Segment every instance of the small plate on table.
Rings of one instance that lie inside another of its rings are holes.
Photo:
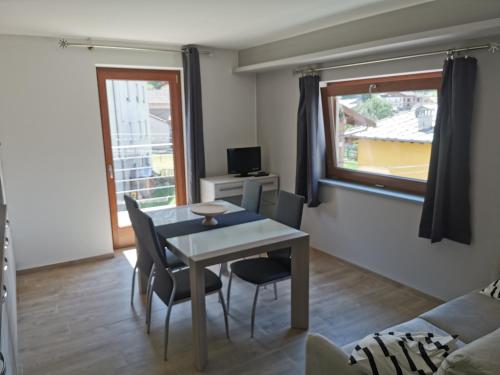
[[[194,214],[206,217],[201,223],[206,226],[214,226],[218,224],[217,219],[216,221],[215,216],[222,215],[227,211],[227,207],[223,205],[215,203],[202,203],[191,207],[191,210]]]

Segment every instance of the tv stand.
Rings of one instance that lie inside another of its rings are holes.
[[[245,180],[251,180],[261,184],[264,192],[269,191],[275,191],[279,190],[279,177],[273,173],[266,176],[243,176],[229,175],[210,177],[200,179],[201,201],[206,202],[232,197],[241,196],[243,192],[243,184]]]
[[[249,177],[252,176],[248,173],[240,173],[242,174],[234,175],[235,178],[237,178]]]

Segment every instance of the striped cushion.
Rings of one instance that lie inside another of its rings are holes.
[[[480,291],[481,294],[487,295],[495,299],[500,300],[500,280],[496,280],[496,281],[492,283],[485,288]]]
[[[409,333],[394,332],[376,333],[368,336],[361,340],[354,349],[350,357],[349,364],[359,367],[367,373],[375,375],[387,375],[394,374],[398,375],[415,374],[423,375],[435,373],[442,362],[448,355],[452,351],[456,348],[455,344],[456,336],[437,336],[432,333],[422,332]]]

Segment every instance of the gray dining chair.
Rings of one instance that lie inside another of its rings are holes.
[[[179,268],[175,270],[169,267],[163,254],[163,250],[160,245],[152,219],[146,214],[139,210],[132,210],[133,221],[137,227],[137,239],[141,247],[147,250],[153,260],[154,266],[151,287],[151,295],[154,293],[164,302],[167,307],[165,322],[164,349],[164,359],[167,359],[169,327],[171,311],[173,306],[191,300],[191,293],[189,273],[189,268]],[[205,291],[206,295],[214,293],[218,293],[223,309],[225,323],[226,337],[229,338],[227,310],[222,292],[222,283],[220,278],[216,274],[205,268]]]
[[[240,206],[246,210],[257,213],[260,211],[261,200],[262,194],[262,185],[253,181],[249,180],[245,180],[243,184],[243,193],[241,201]],[[222,277],[223,268],[223,264],[221,264],[219,270],[219,277]],[[227,262],[226,264],[226,270],[227,268]]]
[[[134,300],[135,284],[136,276],[138,270],[144,275],[148,275],[147,296],[149,297],[150,282],[152,265],[153,265],[153,261],[148,252],[142,250],[137,242],[136,247],[137,258],[136,263],[133,270],[132,278],[131,295],[131,301],[129,302],[133,305]],[[138,210],[139,208],[137,201],[128,195],[124,195],[125,204],[132,224],[132,210]],[[135,235],[135,229],[133,223],[132,225]]]
[[[137,259],[133,270],[131,292],[131,305],[133,305],[135,288],[135,281],[138,269],[143,275],[148,275],[148,279],[146,287],[146,317],[147,331],[149,334],[150,328],[150,322],[152,306],[152,297],[151,288],[152,276],[154,272],[154,263],[148,251],[142,247],[140,243],[136,240],[136,247]],[[128,212],[136,239],[137,239],[137,223],[135,223],[135,217],[132,213],[136,210],[140,211],[140,209],[137,201],[128,195],[124,195],[125,204]],[[164,249],[163,255],[170,268],[174,268],[185,267],[185,264],[176,257],[172,252],[167,249]]]
[[[249,211],[257,213],[259,212],[260,208],[262,192],[262,185],[256,182],[249,180],[245,180],[243,186],[243,193],[241,203],[241,207]]]
[[[254,338],[254,331],[256,308],[260,288],[270,284],[274,284],[274,289],[275,299],[277,299],[277,290],[276,283],[280,281],[286,280],[291,277],[291,248],[286,248],[272,251],[267,253],[267,257],[243,259],[232,263],[227,292],[227,308],[230,309],[230,297],[232,281],[234,275],[243,280],[256,286],[253,303],[251,317],[251,337]],[[283,191],[279,191],[278,200],[274,219],[279,222],[294,228],[299,229],[301,224],[304,201],[304,197]]]

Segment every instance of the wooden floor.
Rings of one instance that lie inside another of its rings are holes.
[[[174,306],[171,319],[169,361],[163,362],[163,342],[165,307],[159,300],[155,300],[151,335],[146,335],[144,300],[136,294],[134,306],[129,305],[132,266],[122,251],[113,259],[38,271],[18,276],[19,318],[19,348],[23,375],[94,374],[189,374],[196,373],[192,366],[191,345],[191,319],[189,303]],[[437,300],[316,251],[311,252],[310,331],[321,333],[341,346],[365,335],[411,318],[438,304]],[[271,287],[264,290],[258,303],[255,339],[250,339],[250,312],[254,288],[237,279],[233,283],[230,323],[231,342],[225,338],[222,310],[216,295],[207,296],[209,363],[205,373],[222,375],[229,374],[303,374],[305,332],[289,329],[290,299],[289,281],[278,284],[279,299],[275,302]]]

